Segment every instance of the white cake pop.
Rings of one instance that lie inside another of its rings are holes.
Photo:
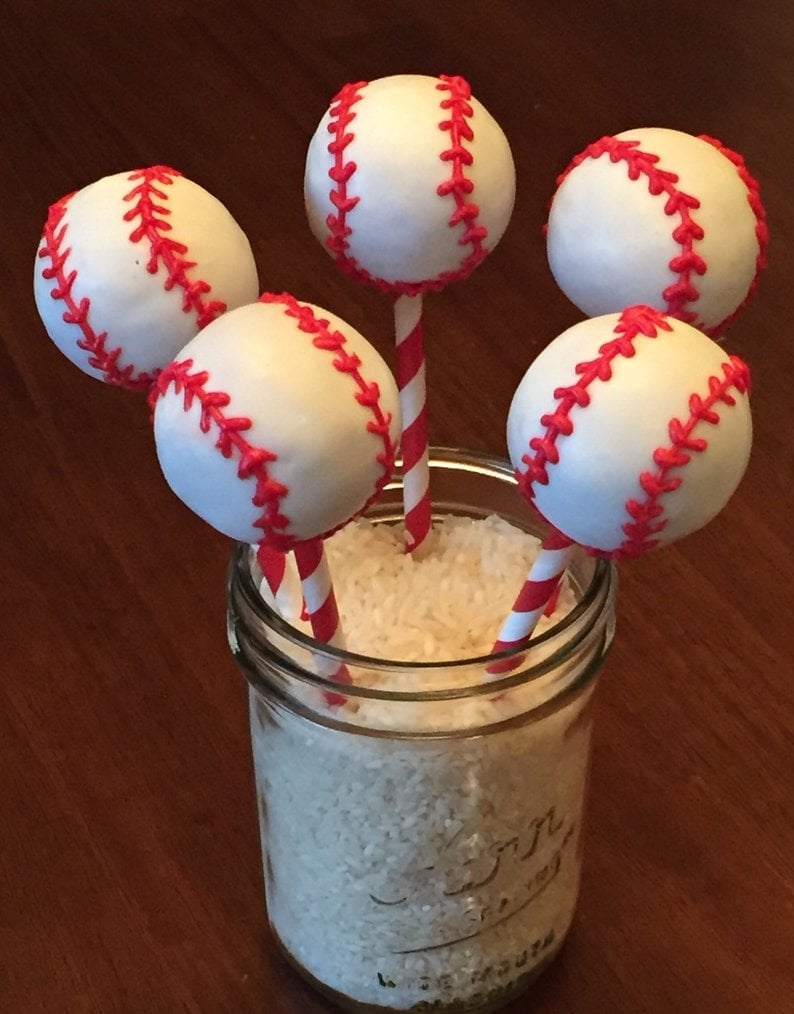
[[[290,296],[265,294],[259,302],[230,311],[201,331],[160,374],[152,390],[155,441],[160,465],[171,488],[194,512],[227,536],[251,544],[262,543],[281,549],[328,534],[368,507],[391,476],[399,427],[398,396],[394,379],[380,355],[360,334],[334,315]]]
[[[656,545],[669,543],[699,529],[722,509],[738,485],[748,462],[752,438],[748,367],[695,328],[651,308],[642,306],[583,321],[562,333],[541,352],[519,384],[509,410],[507,434],[510,457],[518,476],[520,489],[552,526],[572,541],[601,554],[617,558],[635,556]]]
[[[205,189],[164,165],[107,176],[51,205],[36,259],[34,285],[36,305],[48,334],[65,355],[83,371],[107,382],[135,389],[147,389],[157,373],[200,329],[228,309],[255,301],[260,290],[250,242],[225,207]]]
[[[306,159],[305,202],[311,229],[345,271],[384,290],[411,295],[439,289],[452,280],[467,276],[501,238],[511,215],[515,193],[515,171],[509,145],[498,123],[474,97],[464,78],[448,76],[400,75],[346,85],[336,96],[312,138]]]
[[[718,337],[724,332],[756,287],[758,275],[764,265],[768,237],[765,214],[757,184],[740,156],[714,139],[661,128],[645,128],[603,137],[580,153],[560,177],[547,222],[547,254],[553,276],[567,297],[589,317],[619,311],[627,305],[647,303]]]

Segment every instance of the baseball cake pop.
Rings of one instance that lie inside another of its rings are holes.
[[[37,254],[34,281],[35,302],[48,334],[65,355],[83,371],[108,383],[146,391],[159,371],[198,331],[228,309],[255,301],[260,290],[250,242],[225,207],[207,191],[169,167],[157,166],[107,176],[51,205]]]
[[[442,288],[449,281],[466,276],[499,241],[509,221],[515,197],[515,172],[509,144],[499,125],[473,95],[465,79],[452,76],[399,75],[346,85],[336,96],[312,138],[306,160],[305,199],[310,228],[344,270],[387,291],[410,294]]]
[[[555,595],[576,543],[605,558],[626,559],[676,540],[701,528],[723,508],[739,483],[748,462],[752,438],[748,367],[694,327],[647,306],[633,306],[619,313],[588,319],[564,331],[539,354],[517,387],[508,415],[507,430],[508,448],[522,494],[552,526],[494,644],[494,654],[523,646]],[[515,668],[523,658],[513,654],[489,664],[487,673],[498,676]]]
[[[159,375],[152,392],[155,440],[160,464],[171,489],[198,515],[227,536],[251,544],[263,543],[282,550],[327,535],[367,507],[391,476],[399,423],[398,397],[395,382],[385,362],[365,339],[339,318],[290,296],[265,294],[258,302],[230,311],[201,331]]]
[[[507,428],[508,448],[523,493],[552,526],[573,542],[612,558],[634,557],[654,546],[667,544],[701,528],[723,508],[739,483],[748,462],[752,438],[748,367],[694,327],[649,307],[635,306],[618,313],[585,320],[563,332],[540,353],[518,386],[509,411]]]
[[[768,237],[766,219],[757,184],[740,156],[715,139],[662,128],[644,128],[603,137],[578,154],[560,177],[551,203],[546,230],[548,260],[553,276],[566,296],[589,317],[615,312],[633,304],[649,304],[693,325],[713,337],[721,336],[755,289],[765,260]]]
[[[398,382],[404,428],[401,441],[407,548],[415,551],[427,536],[431,525],[422,308],[422,293],[440,290],[449,282],[466,277],[498,242],[509,223],[515,196],[515,170],[509,145],[499,124],[472,95],[468,83],[459,76],[400,75],[346,85],[337,95],[314,133],[307,153],[304,192],[310,228],[343,271],[396,297],[394,308]]]

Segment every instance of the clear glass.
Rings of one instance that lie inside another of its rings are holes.
[[[561,622],[533,640],[520,665],[501,679],[485,679],[485,668],[496,656],[443,663],[403,663],[326,649],[291,626],[265,604],[258,592],[260,576],[250,547],[237,546],[231,565],[228,589],[230,645],[250,687],[250,709],[268,914],[274,936],[290,962],[321,992],[348,1011],[493,1011],[523,991],[559,950],[573,918],[580,877],[583,815],[595,676],[607,652],[614,631],[614,566],[577,552],[568,570],[578,604]],[[503,460],[467,451],[432,449],[430,466],[434,517],[449,513],[480,518],[494,513],[540,536],[541,523],[516,493],[512,468]],[[325,691],[339,688],[322,677],[343,660],[353,678],[344,708],[328,706]],[[403,493],[397,480],[368,515],[381,523],[400,523]]]

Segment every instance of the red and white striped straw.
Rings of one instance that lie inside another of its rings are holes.
[[[424,347],[422,319],[422,295],[402,295],[396,297],[394,311],[397,363],[396,376],[399,392],[402,421],[401,451],[403,463],[403,492],[405,519],[405,538],[407,551],[413,552],[421,546],[431,529],[431,510],[429,486],[429,460]]]
[[[344,647],[344,640],[339,620],[339,613],[322,540],[317,538],[295,544],[294,554],[303,594],[305,608],[315,639],[325,644],[339,648]],[[352,680],[347,667],[331,659],[318,659],[321,674],[338,683],[350,684]],[[326,700],[330,705],[339,706],[347,700],[342,694],[326,692]]]
[[[257,562],[272,594],[275,598],[284,580],[286,569],[286,552],[272,548],[268,545],[260,543],[256,548]]]
[[[537,556],[492,649],[493,654],[516,647],[530,636],[552,599],[556,597],[561,580],[574,548],[574,543],[560,532],[553,530],[543,541]],[[517,667],[523,659],[522,655],[492,663],[486,670],[490,675],[502,675]]]

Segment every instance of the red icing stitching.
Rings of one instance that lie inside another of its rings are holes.
[[[543,415],[540,421],[545,430],[544,435],[531,438],[529,445],[535,454],[521,457],[527,467],[526,473],[517,473],[520,491],[529,500],[534,497],[533,484],[547,485],[549,481],[547,465],[559,462],[558,439],[572,434],[574,427],[569,414],[575,406],[586,407],[590,402],[589,387],[597,381],[608,381],[612,375],[612,361],[619,356],[630,358],[635,354],[634,342],[639,334],[655,338],[659,329],[670,331],[671,327],[662,312],[646,306],[634,306],[623,311],[614,329],[615,338],[607,342],[599,348],[599,357],[593,361],[579,364],[574,368],[580,379],[574,384],[554,389],[553,396],[559,402],[554,412]]]
[[[223,412],[232,399],[226,392],[209,392],[205,387],[210,374],[206,371],[191,373],[193,359],[167,365],[155,380],[150,397],[151,406],[173,385],[177,394],[184,392],[184,410],[188,412],[197,398],[201,406],[200,429],[206,434],[214,424],[219,434],[215,445],[227,459],[235,451],[239,457],[238,477],[242,479],[253,477],[256,481],[252,503],[263,511],[252,525],[263,530],[262,540],[275,549],[290,550],[298,540],[283,531],[291,522],[281,511],[281,501],[288,491],[286,486],[272,478],[267,466],[278,458],[274,452],[252,445],[243,435],[253,424],[248,417],[226,417]],[[350,376],[358,388],[355,399],[369,410],[373,418],[367,422],[367,430],[381,438],[385,449],[375,457],[383,471],[376,482],[374,493],[360,509],[360,514],[373,503],[391,477],[396,450],[388,433],[392,415],[383,411],[379,402],[380,393],[377,383],[367,383],[360,371],[360,358],[344,350],[345,338],[338,332],[329,330],[328,321],[317,318],[310,307],[302,304],[287,294],[277,295],[266,293],[259,298],[262,303],[282,303],[287,314],[297,320],[300,331],[313,336],[312,343],[316,348],[335,353],[332,363],[335,369]],[[340,525],[322,535],[331,535]]]
[[[392,413],[384,411],[380,404],[380,390],[376,382],[367,382],[361,372],[361,360],[356,354],[347,352],[344,346],[347,339],[338,331],[331,331],[328,320],[317,317],[310,306],[300,303],[292,296],[286,293],[279,294],[265,293],[260,297],[260,302],[268,304],[282,304],[286,314],[297,321],[299,330],[312,336],[312,343],[316,348],[334,353],[332,364],[336,370],[349,376],[358,389],[355,400],[369,411],[372,417],[366,424],[367,431],[381,438],[383,450],[376,455],[376,460],[382,467],[381,475],[376,482],[373,494],[358,512],[363,512],[375,501],[391,478],[395,463],[396,449],[391,439],[390,428]]]
[[[487,252],[482,244],[487,235],[487,228],[476,223],[480,207],[468,198],[474,190],[474,182],[465,175],[465,168],[473,164],[473,156],[463,143],[473,141],[474,133],[469,122],[473,114],[471,90],[467,81],[459,76],[440,75],[440,82],[436,89],[449,91],[450,97],[441,102],[441,109],[449,110],[450,118],[440,123],[439,128],[450,133],[451,146],[440,155],[441,159],[452,164],[452,177],[437,187],[438,196],[453,196],[457,208],[448,221],[451,228],[463,222],[466,228],[459,241],[462,246],[471,244],[471,250],[457,271],[445,273],[442,277],[447,281],[464,278],[485,258]]]
[[[465,279],[488,254],[483,242],[487,236],[487,228],[477,223],[480,207],[469,198],[474,189],[474,182],[466,176],[465,169],[473,163],[473,155],[464,145],[474,139],[474,133],[469,121],[473,114],[470,86],[463,77],[440,75],[436,89],[450,93],[440,103],[440,108],[450,115],[437,126],[450,135],[450,146],[439,154],[440,161],[451,163],[450,177],[438,185],[437,192],[441,197],[452,196],[456,208],[447,222],[451,228],[463,223],[465,228],[458,242],[463,246],[470,245],[471,249],[456,270],[443,272],[433,279],[411,282],[399,280],[393,282],[374,276],[349,255],[349,237],[353,231],[347,223],[347,215],[361,199],[348,193],[348,185],[357,168],[355,161],[345,161],[345,151],[355,136],[350,128],[355,118],[354,105],[364,97],[361,93],[368,82],[359,82],[344,86],[332,101],[328,131],[334,136],[327,149],[334,157],[334,164],[328,174],[334,184],[328,196],[337,211],[327,216],[326,223],[330,234],[326,242],[340,268],[360,282],[374,285],[383,291],[414,296],[429,291],[440,291],[450,282]]]
[[[756,269],[755,274],[744,300],[727,318],[711,329],[710,333],[715,337],[722,335],[730,326],[752,297],[758,288],[759,276],[766,266],[769,234],[766,212],[760,196],[760,188],[758,182],[750,173],[742,156],[726,146],[719,140],[707,135],[700,135],[701,139],[712,145],[734,164],[740,178],[747,188],[747,198],[756,219],[755,233],[759,248],[756,260]]]
[[[352,261],[347,257],[348,239],[353,229],[347,225],[346,218],[348,212],[354,208],[361,198],[348,195],[347,184],[358,167],[354,161],[345,161],[345,150],[356,135],[347,129],[355,118],[355,113],[352,108],[363,97],[360,92],[368,83],[362,81],[345,85],[333,99],[330,110],[331,119],[326,130],[335,138],[327,146],[328,152],[334,156],[334,166],[327,172],[334,184],[329,193],[329,199],[337,210],[337,214],[330,213],[325,220],[330,233],[326,241],[328,248],[336,255],[339,265],[346,270],[352,269]]]
[[[77,270],[67,270],[66,264],[72,249],[64,244],[68,226],[61,223],[73,194],[65,196],[51,206],[43,232],[43,242],[38,254],[40,258],[50,258],[50,265],[42,269],[42,277],[57,283],[50,293],[52,299],[63,300],[66,307],[62,317],[65,323],[77,325],[83,335],[75,341],[78,347],[89,353],[88,365],[101,372],[105,382],[133,390],[147,390],[151,385],[156,375],[144,372],[134,375],[135,367],[131,364],[122,368],[117,364],[122,352],[122,348],[107,349],[106,344],[108,335],[107,331],[96,332],[89,319],[90,301],[88,297],[82,297],[77,303],[73,293],[73,286],[77,276]]]
[[[576,157],[557,179],[558,188],[573,170],[589,158],[596,159],[607,153],[613,163],[626,162],[629,179],[636,181],[642,176],[647,177],[649,193],[654,196],[665,195],[664,213],[669,216],[678,215],[679,223],[673,230],[672,237],[681,248],[681,253],[671,259],[669,266],[678,279],[662,291],[668,315],[695,325],[697,313],[685,309],[687,303],[696,301],[700,294],[694,284],[694,276],[706,274],[707,265],[694,248],[694,243],[704,237],[704,231],[692,216],[691,211],[701,207],[698,199],[677,189],[678,175],[658,167],[659,156],[639,150],[639,140],[623,140],[607,135],[590,145]]]
[[[158,397],[164,395],[172,384],[176,393],[184,395],[184,411],[189,411],[196,399],[201,404],[200,429],[206,434],[213,425],[218,429],[218,436],[215,445],[224,457],[229,458],[236,451],[239,458],[238,475],[240,479],[255,478],[255,491],[251,499],[254,506],[264,509],[253,525],[263,530],[263,539],[274,548],[288,550],[297,541],[282,531],[290,521],[281,511],[281,501],[288,491],[287,487],[270,476],[267,465],[277,459],[276,454],[266,449],[254,446],[242,435],[253,426],[248,417],[226,417],[222,411],[230,404],[231,397],[225,392],[209,392],[205,386],[209,378],[208,371],[190,372],[194,364],[192,359],[170,363],[158,375],[151,390],[150,402],[153,407]]]
[[[681,468],[690,462],[692,454],[704,452],[708,445],[707,439],[692,436],[694,429],[701,421],[715,426],[721,421],[716,408],[720,402],[732,407],[736,402],[731,390],[744,393],[750,389],[750,372],[746,364],[736,356],[731,356],[728,362],[721,364],[723,378],[711,376],[708,381],[709,394],[704,398],[694,392],[689,399],[689,417],[685,420],[671,419],[668,425],[669,446],[657,448],[652,455],[657,472],[643,472],[640,476],[640,483],[647,498],[642,501],[631,499],[626,502],[626,510],[633,520],[621,526],[627,538],[614,555],[626,558],[635,557],[655,546],[659,540],[654,538],[666,527],[667,520],[663,518],[664,508],[659,502],[662,495],[676,490],[682,483],[682,477],[670,475],[673,468]]]
[[[123,215],[123,220],[129,223],[140,217],[140,221],[128,238],[135,244],[146,237],[150,245],[150,256],[146,266],[149,273],[156,274],[161,259],[168,273],[163,287],[168,291],[177,285],[183,289],[183,311],[196,313],[198,329],[202,328],[226,310],[226,305],[220,300],[205,302],[202,297],[211,290],[209,284],[201,280],[189,281],[186,272],[196,264],[184,258],[187,247],[165,235],[172,227],[162,216],[171,214],[169,209],[154,202],[168,196],[154,184],[171,185],[180,172],[163,166],[156,166],[132,172],[128,178],[132,182],[142,180],[122,199],[129,202],[137,199],[137,203]],[[61,223],[73,194],[69,194],[50,207],[43,233],[43,243],[37,256],[50,259],[50,265],[42,269],[42,277],[57,282],[50,294],[53,299],[63,300],[66,306],[63,316],[64,322],[77,325],[83,334],[76,342],[78,347],[89,353],[88,365],[101,372],[106,382],[134,390],[145,390],[150,388],[159,371],[135,373],[134,364],[119,368],[118,361],[123,351],[121,347],[110,349],[106,347],[108,331],[95,331],[89,319],[91,302],[87,296],[76,302],[72,289],[77,276],[77,270],[67,270],[67,261],[72,249],[63,245],[69,227]]]
[[[586,546],[594,554],[619,559],[636,557],[659,543],[655,538],[667,524],[660,501],[661,496],[678,488],[683,479],[670,475],[671,469],[687,465],[693,454],[706,450],[707,440],[691,436],[699,421],[715,425],[720,421],[715,408],[719,402],[729,405],[736,404],[731,389],[743,393],[749,389],[750,377],[748,366],[734,356],[722,365],[724,378],[709,377],[709,394],[704,398],[693,392],[689,400],[690,417],[684,421],[674,418],[668,424],[670,446],[658,448],[652,453],[657,472],[643,472],[639,478],[647,499],[641,501],[630,499],[625,503],[626,510],[632,520],[621,526],[627,538],[618,548],[609,552]],[[589,386],[598,381],[608,382],[612,376],[612,361],[619,356],[630,358],[636,354],[635,341],[640,335],[656,339],[659,330],[672,331],[662,312],[646,306],[634,306],[623,311],[614,330],[616,337],[600,347],[598,359],[576,365],[575,370],[580,379],[574,384],[554,389],[553,396],[559,402],[554,411],[540,417],[545,433],[530,440],[529,445],[534,455],[526,454],[521,459],[527,466],[526,472],[515,471],[520,491],[529,501],[534,498],[534,482],[546,486],[549,481],[547,466],[558,462],[560,456],[557,444],[560,438],[571,435],[575,429],[570,414],[575,406],[586,407],[590,402]]]
[[[135,244],[145,237],[150,243],[150,255],[147,265],[147,272],[157,274],[159,261],[165,268],[167,276],[163,286],[168,291],[177,286],[183,290],[183,311],[196,313],[199,331],[226,310],[226,304],[219,300],[205,301],[202,297],[212,289],[206,281],[199,279],[191,281],[186,273],[197,264],[184,258],[188,250],[186,245],[168,236],[172,226],[163,216],[171,215],[170,209],[155,202],[167,200],[167,195],[160,187],[173,185],[173,178],[183,175],[177,171],[164,166],[155,166],[134,172],[128,177],[131,182],[142,181],[123,197],[126,202],[137,202],[124,214],[124,222],[140,221],[128,238]]]

